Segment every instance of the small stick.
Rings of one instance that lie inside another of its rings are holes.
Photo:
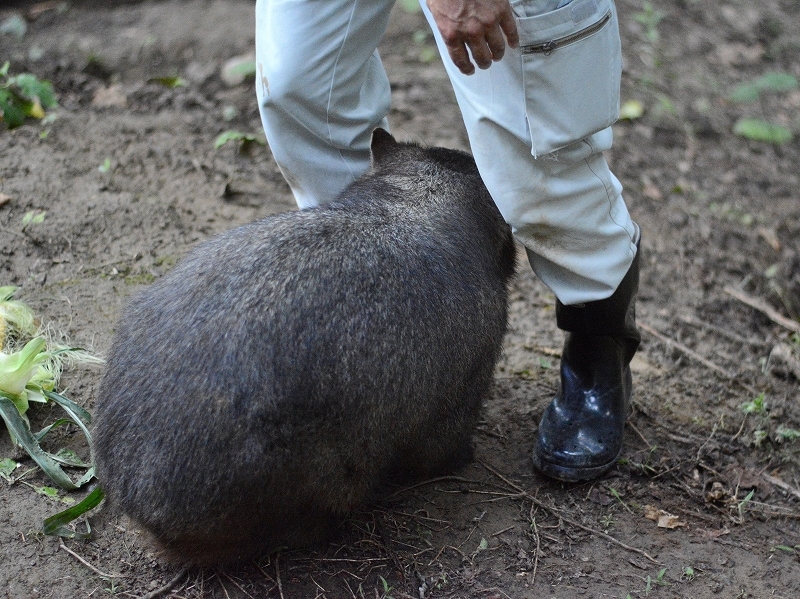
[[[173,589],[184,575],[187,575],[188,569],[184,568],[172,579],[161,587],[140,598],[143,599],[154,599],[162,595],[167,593]]]
[[[631,422],[627,420],[626,424],[631,427],[634,432],[636,433],[649,449],[651,449],[654,447],[638,428]]]
[[[717,430],[718,426],[721,422],[716,422],[713,426],[710,435],[700,447],[697,452],[695,461],[699,463],[702,452],[705,447],[713,438]]]
[[[691,316],[685,315],[681,315],[677,317],[684,323],[704,329],[712,331],[721,336],[738,343],[745,344],[757,347],[763,347],[766,343],[760,341],[752,340],[717,326],[699,320]]]
[[[617,539],[605,533],[595,530],[565,516],[558,510],[554,507],[548,505],[509,480],[491,466],[481,460],[477,460],[480,464],[511,487],[519,492],[532,502],[560,518],[569,525],[579,528],[593,535],[598,536],[627,550],[641,555],[653,563],[659,565],[663,565],[647,553],[642,550],[626,545]]]
[[[725,286],[724,291],[736,299],[749,306],[763,313],[773,322],[799,334],[800,334],[800,323],[795,321],[780,314],[765,302],[758,298],[754,298],[744,293],[729,286]]]
[[[117,574],[109,574],[105,573],[98,569],[75,552],[68,548],[63,542],[63,540],[59,539],[59,548],[64,550],[71,555],[80,561],[80,562],[100,576],[104,578],[108,578],[110,579],[117,578],[121,578],[124,576]]]
[[[539,556],[540,552],[540,537],[538,532],[538,528],[536,524],[535,515],[535,509],[534,511],[535,504],[532,503],[530,513],[530,517],[534,534],[536,541],[536,551],[534,561],[534,566],[531,581],[531,588],[535,587],[534,586],[538,567]]]
[[[765,473],[762,473],[762,477],[769,482],[774,485],[788,492],[798,498],[800,498],[800,490],[797,489],[780,479],[769,475]]]
[[[252,599],[254,599],[252,595],[251,595],[240,585],[229,575],[223,571],[222,574],[223,575],[243,593],[248,597]]]
[[[748,414],[745,414],[741,425],[739,429],[735,435],[731,438],[731,442],[735,441],[741,434],[743,432],[745,425],[747,421]]]
[[[729,373],[701,355],[692,350],[688,347],[681,343],[664,335],[645,323],[639,322],[638,326],[647,332],[668,345],[672,345],[685,354],[701,363],[708,368],[729,379],[734,379],[735,375]]]
[[[283,592],[282,584],[280,575],[279,564],[279,558],[280,554],[278,552],[275,556],[275,560],[276,580],[279,592],[281,599],[285,599]]]

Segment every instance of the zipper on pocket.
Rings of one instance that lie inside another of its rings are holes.
[[[533,54],[540,53],[547,57],[556,49],[581,40],[595,33],[604,27],[611,18],[611,12],[609,11],[597,22],[575,33],[539,44],[528,46],[524,46],[519,49],[522,54]]]

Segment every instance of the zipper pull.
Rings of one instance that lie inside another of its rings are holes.
[[[540,49],[544,56],[548,56],[557,48],[558,44],[557,40],[552,40],[541,44]]]

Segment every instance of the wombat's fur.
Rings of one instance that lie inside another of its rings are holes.
[[[516,268],[512,236],[482,182],[472,157],[461,152],[397,143],[387,132],[377,129],[372,141],[373,169],[327,206],[281,214],[234,229],[197,247],[175,269],[131,300],[118,326],[100,391],[94,437],[97,475],[110,501],[151,533],[168,554],[197,564],[225,561],[273,548],[318,542],[330,519],[366,502],[388,472],[422,476],[445,471],[469,459],[471,434],[483,399],[487,397],[507,322],[507,283]]]

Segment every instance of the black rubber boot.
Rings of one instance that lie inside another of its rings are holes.
[[[543,414],[533,455],[535,467],[547,476],[570,482],[594,479],[602,475],[613,467],[621,453],[624,425],[630,410],[631,386],[630,362],[639,345],[640,335],[635,323],[635,305],[639,276],[639,252],[612,297],[578,306],[566,306],[557,301],[556,311],[558,327],[567,332],[561,360],[561,389]]]

